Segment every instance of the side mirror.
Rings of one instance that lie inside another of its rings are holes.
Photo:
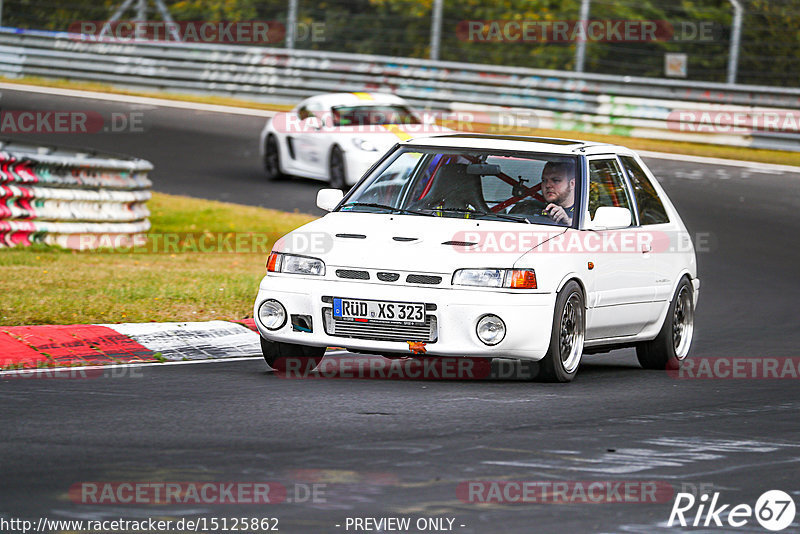
[[[628,208],[605,206],[597,207],[593,220],[587,222],[587,229],[592,230],[603,230],[627,228],[631,225],[632,217],[631,212]]]
[[[321,209],[330,212],[339,204],[343,197],[343,191],[339,189],[333,189],[327,188],[318,190],[316,204]]]

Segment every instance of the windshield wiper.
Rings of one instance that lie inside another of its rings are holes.
[[[389,210],[395,213],[410,214],[426,216],[435,216],[431,213],[423,212],[404,208],[400,208],[384,204],[374,203],[351,202],[344,205],[343,207],[349,206],[358,207],[369,207]]]
[[[512,221],[517,222],[523,222],[527,224],[532,224],[527,218],[507,214],[503,214],[491,212],[486,212],[461,208],[430,208],[434,211],[447,212],[471,214],[477,216],[490,216]]]

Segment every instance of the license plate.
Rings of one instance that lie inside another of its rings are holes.
[[[423,324],[425,320],[425,303],[392,302],[341,298],[333,298],[333,316],[338,319],[353,320],[357,322],[385,322],[409,324]]]

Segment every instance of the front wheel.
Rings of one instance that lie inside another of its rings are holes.
[[[557,295],[552,327],[550,345],[547,353],[539,364],[538,379],[547,382],[570,382],[575,376],[582,356],[585,333],[585,313],[584,296],[580,286],[576,281],[569,281]]]
[[[694,320],[694,305],[692,285],[685,276],[679,284],[674,297],[668,308],[668,312],[663,325],[657,337],[651,341],[641,343],[636,346],[637,359],[644,369],[677,369],[688,354],[693,336]]]
[[[334,146],[331,151],[329,163],[329,184],[331,188],[344,190],[346,187],[346,174],[344,156],[343,152],[338,146]]]
[[[301,345],[279,342],[269,341],[261,337],[261,345],[264,358],[267,364],[276,371],[283,372],[297,372],[301,377],[303,373],[310,372],[314,370],[324,357],[326,348]]]
[[[267,177],[270,180],[278,180],[284,177],[280,167],[280,156],[278,143],[274,135],[269,135],[265,143],[264,160],[264,166]]]

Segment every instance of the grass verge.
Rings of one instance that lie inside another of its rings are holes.
[[[469,130],[499,134],[508,134],[571,138],[623,145],[635,150],[642,150],[758,162],[800,166],[800,153],[795,152],[768,150],[695,143],[638,138],[573,131],[524,128],[500,128],[494,125],[472,124]],[[3,82],[92,91],[169,99],[265,110],[286,111],[294,106],[263,103],[221,96],[193,95],[135,90],[130,90],[101,83],[26,77],[12,79],[0,77]]]
[[[38,245],[22,249],[0,249],[0,267],[2,271],[2,298],[0,302],[0,325],[15,325],[211,320],[216,319],[235,320],[252,317],[252,307],[260,280],[265,270],[266,253],[278,237],[313,219],[310,215],[288,213],[260,208],[155,193],[148,205],[152,213],[150,238],[182,234],[215,235],[218,243],[221,237],[231,237],[233,253],[223,246],[221,252],[185,252],[183,247],[166,248],[166,252],[136,251],[116,252],[111,250],[79,252]],[[256,234],[261,238],[256,247],[251,237],[244,240],[243,251],[236,251],[235,236]]]

